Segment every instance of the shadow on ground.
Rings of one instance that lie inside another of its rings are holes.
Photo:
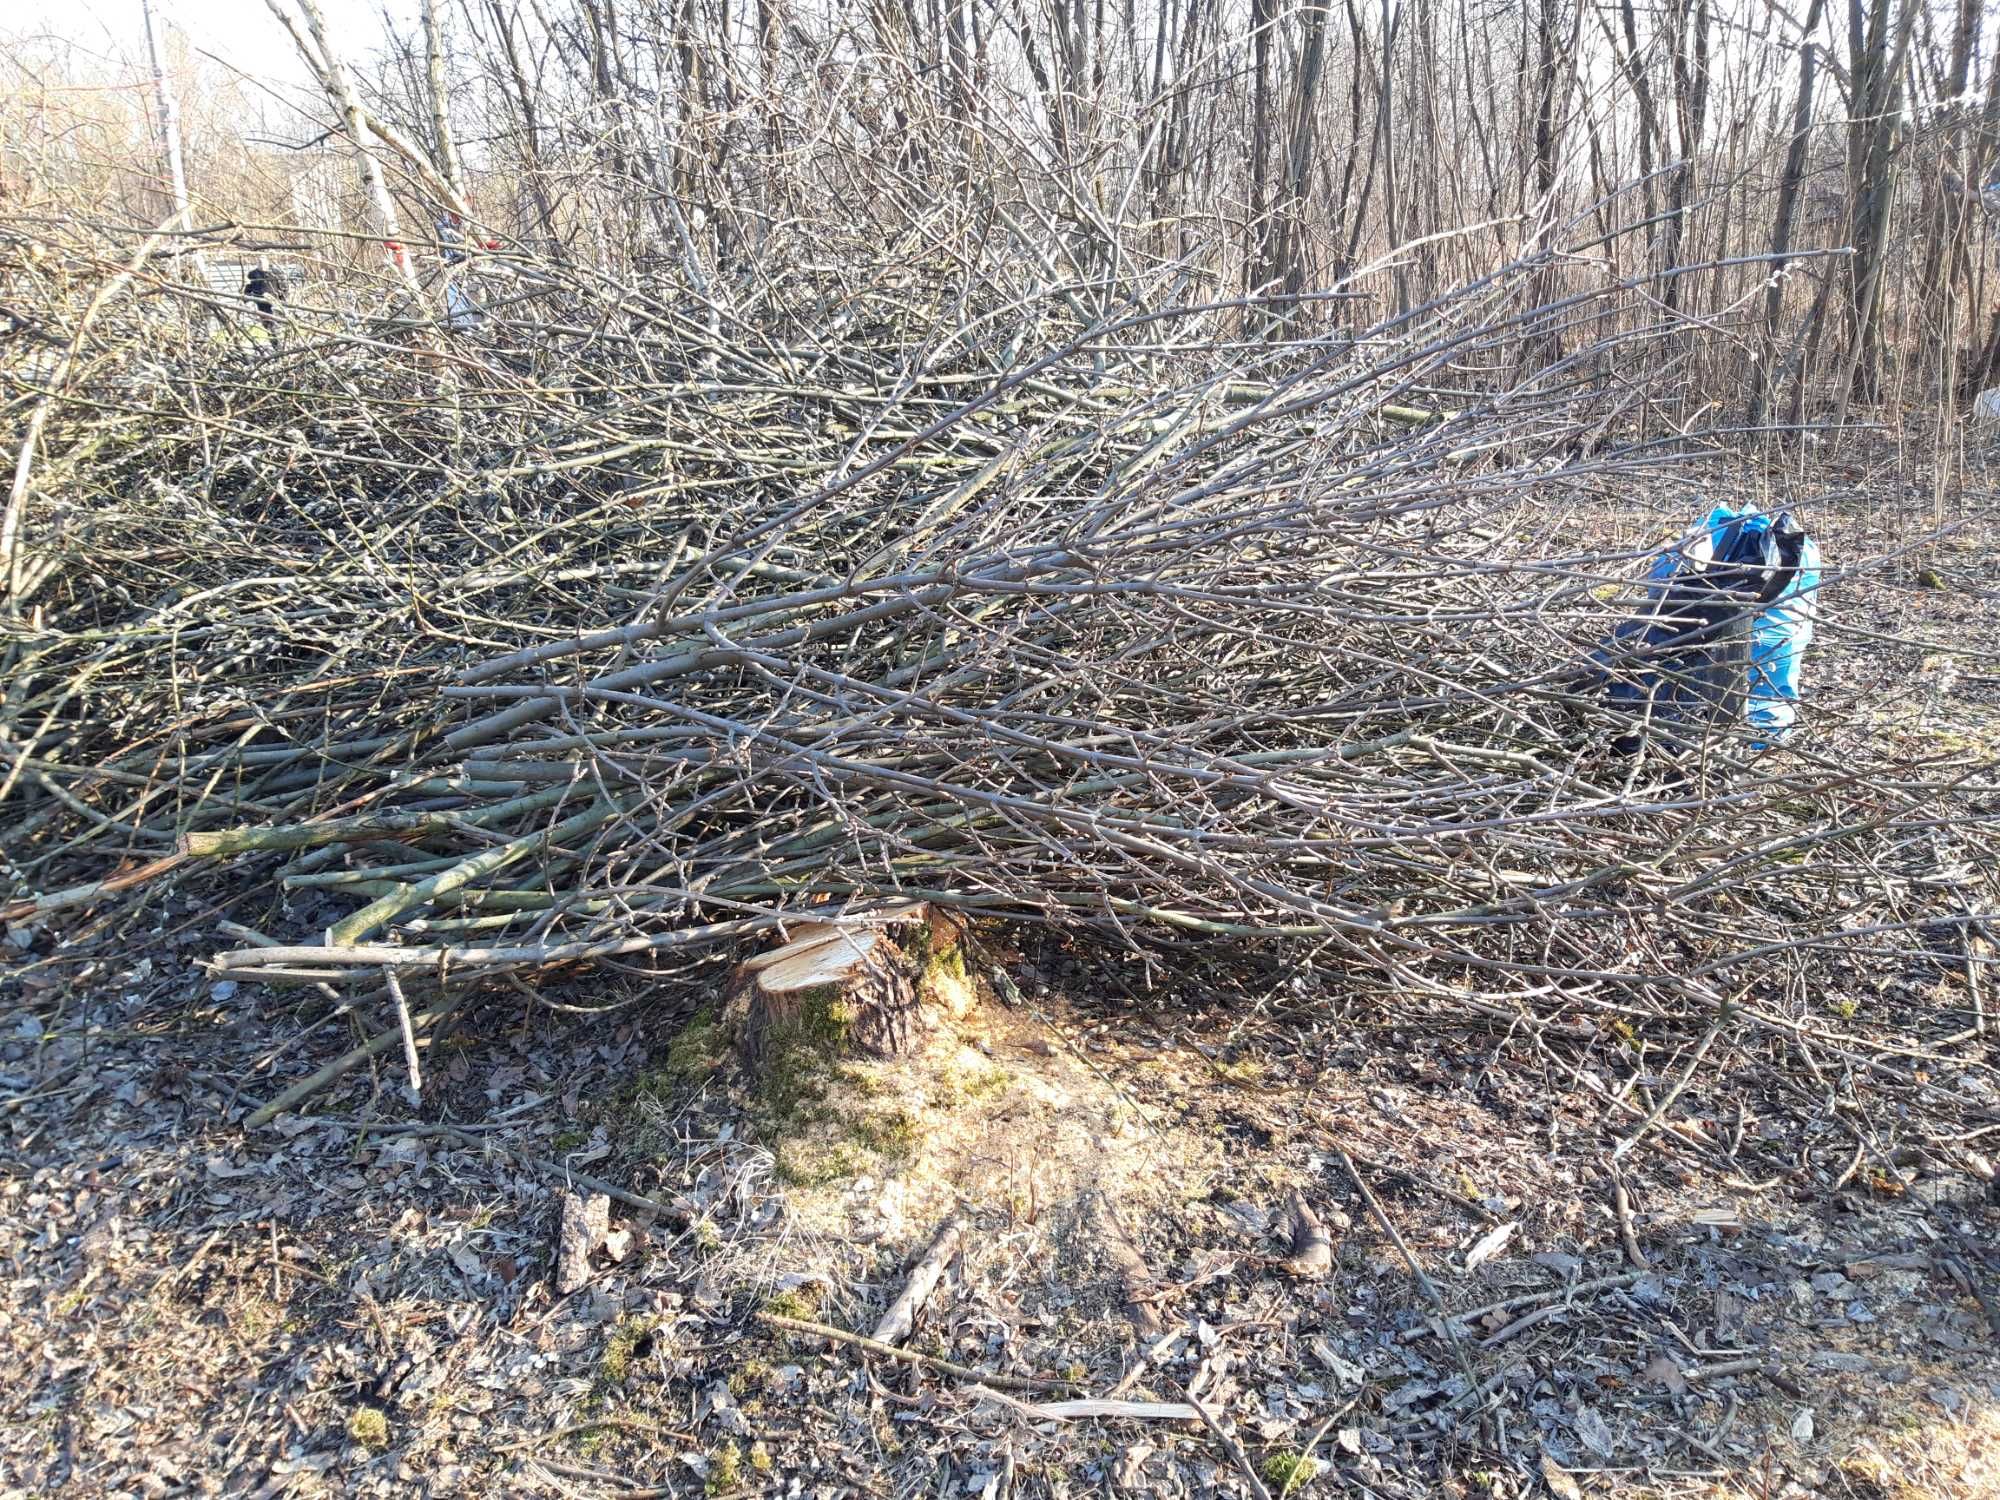
[[[841,1083],[908,1130],[859,1132],[829,1171],[804,1169],[758,1132],[756,1102],[675,1038],[682,1019],[634,1008],[607,1022],[497,1009],[432,1054],[421,1107],[401,1097],[395,1068],[359,1073],[262,1132],[239,1127],[249,1102],[352,1045],[341,1018],[297,1042],[296,1000],[189,990],[185,966],[103,965],[79,983],[42,983],[60,964],[25,965],[4,1050],[6,1435],[0,1480],[10,1494],[1254,1494],[1283,1494],[1984,1496],[2000,1487],[2000,1329],[1993,1301],[2000,1227],[1986,1154],[2000,1129],[1990,1050],[1964,1053],[1927,1111],[1863,1070],[1833,1071],[1820,1098],[1743,1050],[1697,1080],[1633,1148],[1634,1108],[1676,1068],[1611,1039],[1566,1050],[1496,1025],[1401,1019],[1326,1000],[1265,1014],[1106,1002],[1082,963],[1015,958],[1020,1004],[985,999],[939,1046],[939,1066]],[[941,1222],[959,1215],[964,1245],[917,1324],[916,1355],[1059,1389],[1006,1388],[772,1326],[759,1312],[868,1332]],[[614,1237],[568,1296],[552,1280],[561,1193],[550,1164],[613,1181],[664,1210],[613,1204]],[[1122,1400],[1201,1403],[1228,1435],[1160,1412],[1067,1418],[1056,1399],[1114,1394]],[[1293,1262],[1297,1201],[1327,1229],[1328,1273]],[[856,1107],[836,1092],[820,1126]]]

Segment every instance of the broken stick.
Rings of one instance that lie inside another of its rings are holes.
[[[969,1393],[997,1402],[1036,1420],[1063,1422],[1082,1419],[1198,1421],[1201,1417],[1192,1404],[1092,1398],[1037,1403],[1024,1401],[981,1385],[969,1387]]]
[[[1141,1335],[1150,1338],[1161,1333],[1165,1326],[1152,1303],[1151,1275],[1118,1212],[1104,1192],[1098,1191],[1094,1199],[1095,1223],[1109,1258],[1118,1274],[1124,1299],[1123,1312]]]
[[[917,1314],[931,1294],[946,1268],[959,1252],[962,1235],[961,1225],[955,1217],[947,1220],[911,1273],[903,1289],[873,1331],[872,1338],[882,1344],[898,1344],[913,1332]]]
[[[754,1315],[758,1321],[776,1329],[824,1338],[892,1359],[917,1365],[1000,1389],[1034,1391],[1070,1392],[1079,1388],[1075,1381],[997,1374],[874,1340],[818,1321],[794,1318],[767,1311],[758,1311]]]
[[[382,1052],[402,1044],[402,1031],[399,1027],[387,1030],[324,1066],[305,1079],[291,1086],[246,1117],[243,1127],[249,1131],[261,1128],[278,1115],[335,1081],[349,1071]],[[413,1025],[428,1033],[437,1029],[452,1015],[464,997],[464,991],[442,997],[435,1005],[411,1018]]]
[[[421,1096],[422,1080],[410,1009],[402,986],[393,966],[383,967],[384,982],[395,1005],[405,1057],[409,1089],[413,1096]]]
[[[1199,1371],[1195,1380],[1186,1389],[1188,1403],[1247,1481],[1256,1500],[1272,1500],[1269,1491],[1241,1445],[1219,1420],[1195,1395],[1194,1387],[1199,1381]]]
[[[1622,1177],[1614,1172],[1613,1181],[1614,1208],[1626,1256],[1630,1264],[1641,1271],[1649,1269],[1649,1263],[1638,1243],[1630,1194]]]

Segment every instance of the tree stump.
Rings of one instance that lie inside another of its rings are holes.
[[[936,909],[914,905],[886,911],[861,924],[802,923],[791,928],[787,943],[738,964],[725,986],[723,1019],[734,1036],[741,1061],[755,1075],[776,1055],[803,1046],[826,1055],[849,1053],[883,1060],[909,1054],[930,1028],[938,1012],[962,1014],[972,996],[959,949],[961,933],[955,920]]]

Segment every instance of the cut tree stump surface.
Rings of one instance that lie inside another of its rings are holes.
[[[739,963],[726,985],[724,1015],[735,1032],[740,1057],[754,1071],[768,1063],[775,1051],[802,1041],[824,1050],[877,1058],[900,1057],[912,1051],[932,1022],[925,1009],[957,1011],[964,1007],[939,983],[940,971],[963,971],[956,957],[960,934],[953,919],[919,905],[893,908],[855,923],[804,922],[792,929],[788,942]]]

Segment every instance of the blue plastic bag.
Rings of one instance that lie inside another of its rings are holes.
[[[1804,657],[1814,637],[1821,572],[1818,545],[1798,528],[1791,515],[1715,505],[1676,546],[1661,555],[1650,570],[1647,603],[1638,615],[1618,628],[1600,662],[1618,669],[1608,692],[1613,705],[1667,726],[1705,717],[1711,723],[1737,714],[1757,734],[1756,750],[1781,741],[1795,725]],[[1735,588],[1781,584],[1776,593],[1747,601]]]

